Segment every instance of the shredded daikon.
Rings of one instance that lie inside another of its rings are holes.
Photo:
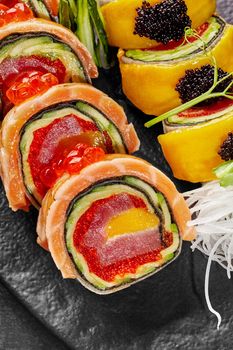
[[[221,187],[218,181],[214,181],[208,183],[197,189],[187,192],[183,194],[190,208],[192,219],[188,224],[190,226],[195,226],[197,233],[196,239],[192,243],[191,249],[193,250],[197,249],[208,256],[208,260],[205,277],[205,296],[208,308],[212,313],[216,315],[218,322],[217,328],[219,329],[221,322],[221,316],[212,306],[209,296],[209,275],[212,261],[216,261],[218,263],[225,269],[226,269],[228,278],[231,278],[231,273],[233,270],[233,186]]]

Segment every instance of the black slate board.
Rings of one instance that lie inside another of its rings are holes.
[[[206,306],[203,289],[206,264],[207,259],[198,252],[191,253],[189,243],[184,243],[181,255],[177,260],[158,274],[130,288],[109,296],[98,296],[86,290],[76,281],[62,279],[49,254],[36,245],[35,229],[37,213],[33,208],[30,213],[17,212],[13,213],[8,208],[2,185],[0,185],[0,349],[8,350],[55,349],[121,350],[130,349],[180,349],[227,350],[233,348],[233,288],[232,281],[227,279],[225,271],[216,264],[212,265],[210,281],[210,292],[213,305],[222,313],[223,321],[220,331],[216,331],[216,319],[209,312]],[[115,68],[108,72],[102,72],[95,85],[106,92],[123,106],[129,118],[134,124],[142,141],[142,146],[138,155],[148,160],[172,177],[168,166],[156,141],[156,134],[160,133],[162,129],[146,130],[143,126],[146,117],[129,103],[121,93],[119,71]],[[219,11],[229,21],[233,22],[233,0],[218,0]],[[175,181],[180,191],[184,191],[192,186],[187,183]]]

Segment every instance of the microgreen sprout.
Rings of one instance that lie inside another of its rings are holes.
[[[233,71],[221,79],[219,79],[218,72],[218,68],[217,63],[215,58],[211,52],[210,53],[206,51],[206,44],[202,38],[198,34],[196,31],[190,28],[185,28],[185,32],[184,39],[182,45],[186,42],[190,43],[189,38],[194,37],[202,41],[203,45],[202,49],[204,54],[208,57],[212,64],[214,68],[214,76],[213,83],[210,89],[206,91],[206,92],[195,98],[169,111],[159,116],[154,118],[146,123],[145,122],[145,127],[149,128],[150,127],[160,122],[180,113],[204,101],[214,98],[218,98],[222,97],[227,98],[233,100],[233,93],[231,89],[233,86]],[[221,83],[230,78],[231,76],[232,79],[225,89],[221,92],[216,92],[214,91]],[[191,44],[195,44],[195,42]]]

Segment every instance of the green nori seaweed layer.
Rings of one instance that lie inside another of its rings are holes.
[[[142,7],[136,9],[137,13],[137,17],[135,19],[135,23],[134,34],[137,34],[141,37],[146,37],[152,40],[155,40],[164,44],[166,44],[172,40],[179,41],[183,36],[185,27],[191,27],[191,20],[187,14],[187,6],[183,0],[165,0],[160,3],[152,6],[148,2],[144,1],[142,3]]]
[[[185,103],[196,98],[201,95],[208,91],[212,87],[214,80],[214,67],[210,65],[205,65],[200,68],[193,69],[189,70],[186,70],[184,77],[180,79],[176,86],[175,90],[179,93],[182,103]],[[214,90],[214,92],[220,92],[224,91],[232,80],[232,77],[229,77],[222,82],[218,84]],[[218,80],[220,80],[228,75],[228,73],[224,71],[220,68],[218,68]],[[204,100],[204,104],[212,103],[217,99],[210,99],[205,101]]]
[[[221,156],[222,160],[228,161],[233,160],[233,132],[229,132],[228,135],[227,139],[225,140],[221,146],[219,152],[217,153]]]

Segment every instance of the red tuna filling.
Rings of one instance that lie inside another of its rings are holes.
[[[104,229],[108,221],[113,217],[127,210],[134,208],[144,208],[146,211],[146,205],[142,199],[126,193],[122,193],[111,196],[107,198],[95,201],[91,206],[81,217],[77,223],[73,237],[73,243],[78,252],[83,255],[88,265],[90,271],[104,280],[109,282],[113,281],[116,275],[124,276],[125,274],[130,273],[135,274],[138,266],[161,259],[160,251],[162,250],[162,245],[160,233],[157,229],[151,229],[147,231],[123,235],[109,239]]]
[[[105,153],[105,139],[94,123],[89,121],[84,120],[72,114],[55,120],[50,124],[33,132],[33,140],[30,146],[30,149],[28,157],[28,162],[30,166],[32,176],[36,189],[43,198],[48,189],[55,183],[56,179],[66,171],[70,173],[75,173],[88,164],[102,159]]]
[[[182,112],[178,114],[179,117],[192,118],[208,116],[218,113],[222,111],[223,111],[231,106],[233,106],[233,101],[229,99],[225,98],[226,99],[221,99],[217,101],[213,104],[207,105],[203,107],[194,107]]]
[[[143,50],[148,51],[157,51],[172,50],[178,47],[183,44],[184,41],[184,38],[183,38],[178,41],[173,40],[168,43],[169,44],[163,45],[165,44],[160,44],[157,46],[150,48],[143,49]],[[197,28],[196,32],[198,36],[202,36],[206,31],[209,27],[209,23],[206,22],[199,27]],[[195,37],[189,37],[188,40],[190,43],[197,41],[195,40],[199,40]],[[188,43],[186,42],[184,44],[185,45]]]
[[[7,58],[1,62],[0,67],[0,90],[2,91],[3,113],[5,115],[13,105],[6,96],[7,90],[14,84],[23,80],[26,75],[31,72],[36,72],[45,74],[50,73],[57,78],[59,83],[63,83],[66,71],[66,69],[62,62],[58,59],[52,60],[46,57],[33,55],[31,56],[22,57],[14,58]]]

